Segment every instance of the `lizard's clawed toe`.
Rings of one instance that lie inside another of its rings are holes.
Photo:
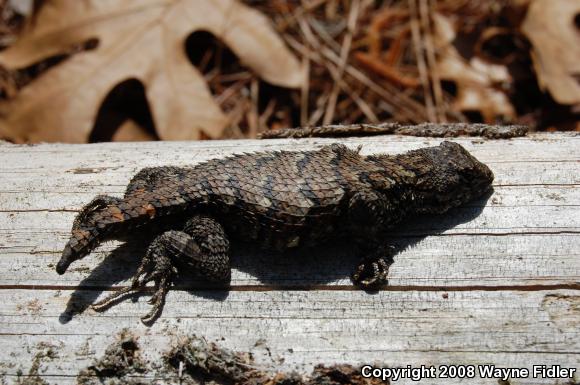
[[[139,290],[131,286],[132,287],[128,287],[120,289],[114,293],[108,296],[104,299],[95,303],[90,306],[93,310],[100,312],[105,310],[117,303],[121,301],[125,298],[138,292]]]
[[[141,322],[142,320],[143,324],[148,325],[152,324],[155,319],[159,316],[161,308],[153,308],[153,309],[146,314],[146,315],[141,317]]]
[[[355,284],[366,290],[372,290],[377,288],[387,282],[387,277],[389,266],[383,258],[364,262],[360,264],[352,275],[352,279]]]
[[[153,295],[147,302],[152,305],[152,309],[144,316],[140,318],[144,324],[149,324],[153,322],[161,313],[165,302],[165,298],[170,286],[168,279],[162,278],[160,284],[156,285],[157,289]]]
[[[165,297],[169,289],[171,282],[171,278],[175,271],[174,267],[167,271],[163,270],[157,270],[152,266],[151,261],[146,259],[140,266],[132,280],[131,286],[121,289],[90,307],[96,311],[103,311],[127,297],[148,290],[148,282],[155,282],[154,287],[155,291],[152,296],[147,302],[152,305],[152,309],[145,316],[141,317],[142,323],[149,324],[157,318],[161,312],[165,301]]]

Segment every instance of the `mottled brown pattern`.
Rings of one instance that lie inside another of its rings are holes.
[[[528,127],[521,125],[496,125],[465,123],[423,123],[415,125],[406,125],[394,122],[387,122],[389,123],[369,124],[331,125],[312,127],[286,128],[265,131],[259,135],[259,139],[286,138],[325,137],[341,137],[386,135],[390,134],[395,135],[403,135],[425,137],[441,137],[478,136],[493,139],[504,139],[525,136],[529,130]]]
[[[125,294],[141,290],[148,281],[154,281],[158,290],[154,296],[154,311],[144,318],[151,320],[160,308],[177,265],[184,265],[201,272],[210,279],[223,281],[229,279],[229,238],[238,238],[271,249],[280,250],[319,243],[333,236],[349,236],[362,245],[367,258],[353,274],[353,280],[365,288],[379,284],[386,279],[387,267],[384,258],[388,253],[380,235],[409,214],[426,212],[441,213],[481,195],[488,190],[493,179],[491,171],[457,144],[444,141],[440,146],[422,149],[395,156],[383,155],[361,156],[358,151],[337,144],[324,147],[317,151],[303,152],[285,151],[237,155],[223,159],[214,159],[191,168],[163,167],[142,169],[131,181],[123,198],[99,196],[83,208],[75,220],[70,239],[57,266],[57,272],[62,275],[72,262],[83,257],[105,240],[122,239],[142,225],[159,231],[159,236],[152,242],[131,287],[96,305],[97,310],[108,306]],[[173,224],[171,231],[159,225],[163,222]]]

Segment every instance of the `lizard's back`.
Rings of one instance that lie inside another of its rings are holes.
[[[228,158],[211,160],[190,169],[176,169],[157,182],[153,193],[163,195],[177,194],[187,201],[188,210],[207,213],[216,217],[226,228],[230,236],[257,243],[262,246],[280,249],[315,243],[334,233],[345,211],[349,192],[358,179],[359,169],[364,171],[365,161],[358,153],[343,146],[326,146],[317,151],[301,152],[286,151],[237,155]]]

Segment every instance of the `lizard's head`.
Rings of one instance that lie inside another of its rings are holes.
[[[406,155],[411,157],[412,166],[417,176],[414,186],[414,199],[417,200],[415,207],[418,212],[431,213],[438,213],[445,212],[450,208],[459,206],[483,195],[490,190],[494,176],[491,170],[484,164],[479,161],[460,145],[452,142],[444,141],[438,146],[413,151]]]

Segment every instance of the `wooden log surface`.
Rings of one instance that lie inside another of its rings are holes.
[[[39,375],[51,384],[75,383],[78,370],[91,364],[124,327],[138,335],[146,356],[155,361],[180,336],[195,334],[237,351],[252,351],[259,363],[269,364],[274,356],[279,368],[309,371],[315,363],[378,363],[391,367],[412,365],[491,364],[511,368],[545,364],[580,369],[580,136],[569,134],[536,134],[509,140],[454,139],[491,168],[496,176],[492,195],[440,216],[427,216],[406,221],[386,238],[400,249],[390,270],[389,287],[372,295],[353,288],[348,276],[357,261],[349,247],[321,248],[288,258],[241,248],[233,251],[232,288],[213,288],[195,278],[180,280],[169,294],[162,317],[149,329],[138,321],[148,309],[146,297],[122,303],[101,314],[87,309],[89,304],[111,289],[125,285],[135,270],[147,241],[138,237],[128,244],[109,243],[74,265],[63,277],[53,271],[77,210],[97,194],[121,195],[130,177],[142,167],[165,165],[193,165],[208,159],[241,152],[314,149],[337,140],[323,139],[237,141],[117,143],[86,145],[43,144],[26,147],[0,143],[0,291],[0,374],[9,385],[26,376],[37,353],[48,345],[53,346],[58,356],[41,364]],[[339,140],[352,148],[362,144],[362,153],[398,153],[442,142],[438,139],[388,136]],[[531,378],[510,380],[511,384],[566,384],[568,379]],[[497,379],[437,379],[419,383],[468,383],[497,384]]]

